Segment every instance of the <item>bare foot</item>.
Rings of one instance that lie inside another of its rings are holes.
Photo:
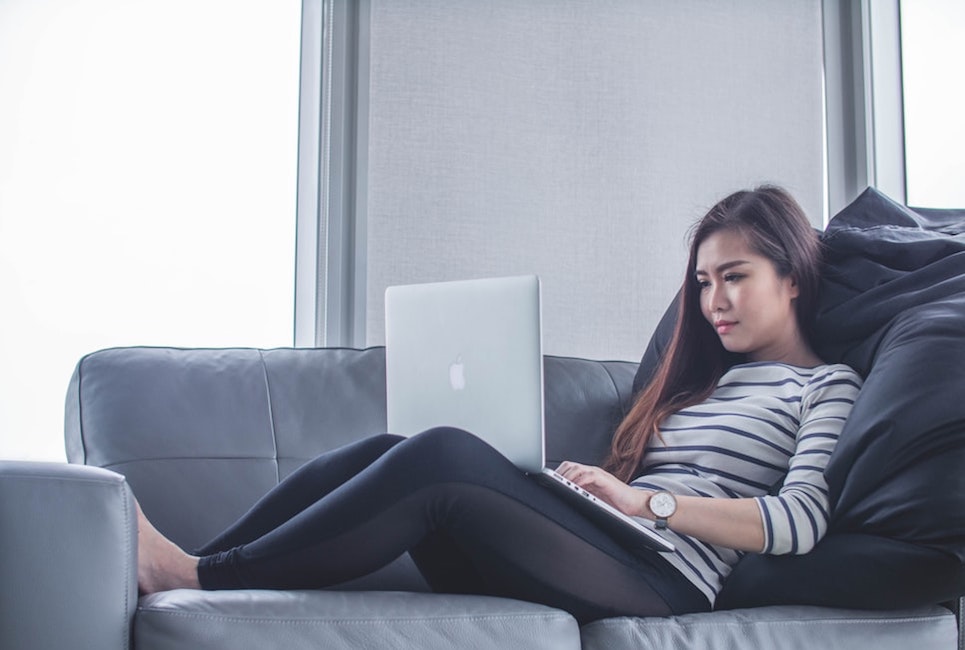
[[[138,531],[138,586],[141,594],[147,594],[179,588],[200,589],[197,573],[198,558],[187,554],[164,536],[149,522],[137,503]]]

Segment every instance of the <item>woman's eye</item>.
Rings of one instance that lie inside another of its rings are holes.
[[[710,282],[707,280],[697,280],[697,284],[700,289],[702,290],[706,289],[710,287]]]
[[[727,282],[736,282],[745,277],[741,274],[726,274],[723,279]]]

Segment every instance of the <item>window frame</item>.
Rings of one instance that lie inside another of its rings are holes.
[[[299,112],[294,341],[295,347],[363,347],[365,342],[366,200],[367,103],[369,35],[369,0],[303,0]]]
[[[901,56],[899,0],[824,0],[822,5],[825,37],[825,68],[827,215],[835,215],[868,186],[873,186],[900,203],[906,202],[905,151]]]

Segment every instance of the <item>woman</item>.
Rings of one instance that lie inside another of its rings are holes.
[[[657,372],[615,434],[610,457],[602,468],[564,461],[559,472],[629,515],[652,519],[677,544],[676,553],[631,553],[472,434],[452,429],[435,429],[408,439],[390,435],[375,436],[318,457],[277,486],[233,526],[190,556],[161,536],[139,512],[139,586],[144,593],[175,588],[320,588],[364,575],[408,551],[432,588],[439,592],[489,594],[530,600],[566,609],[583,622],[614,615],[659,616],[709,610],[730,569],[745,552],[806,553],[824,535],[829,517],[829,498],[822,472],[860,387],[860,379],[848,366],[823,364],[808,341],[819,279],[819,241],[798,204],[779,187],[734,193],[713,207],[694,231],[676,330]]]

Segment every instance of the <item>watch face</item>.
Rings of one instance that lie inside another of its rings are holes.
[[[657,492],[651,498],[649,504],[650,509],[657,517],[669,517],[676,511],[676,501],[673,495],[667,492]]]

